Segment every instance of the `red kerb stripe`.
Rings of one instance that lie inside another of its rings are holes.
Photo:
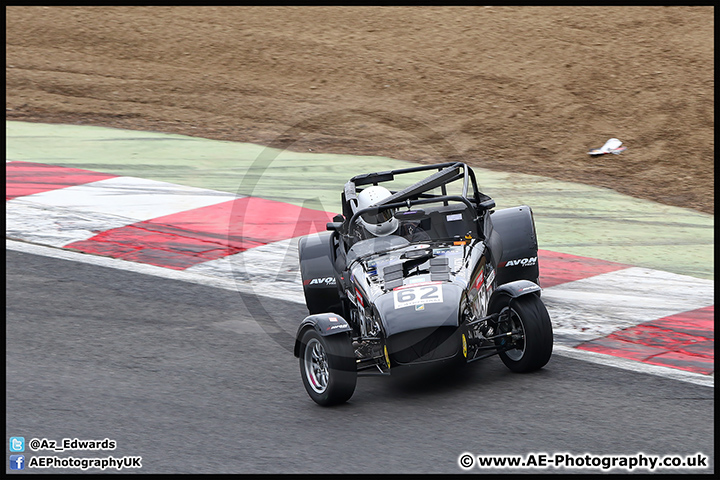
[[[683,370],[706,374],[714,373],[714,305],[666,317],[613,333],[609,336],[581,344],[578,349],[596,352],[641,361],[649,364],[666,366]]]
[[[114,178],[118,175],[107,174],[80,169],[20,161],[6,162],[6,200],[34,194],[88,183],[110,178]]]
[[[538,250],[538,258],[540,273],[540,286],[545,288],[586,278],[601,274],[629,268],[631,266],[592,258],[560,253],[544,250]]]
[[[106,231],[86,240],[69,244],[65,248],[181,270],[199,263],[220,258],[270,243],[325,230],[327,222],[331,220],[332,214],[275,201],[252,197],[247,197],[153,219]]]

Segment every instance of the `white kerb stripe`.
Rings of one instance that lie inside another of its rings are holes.
[[[115,177],[85,184],[24,196],[17,199],[40,206],[65,208],[78,212],[86,212],[103,215],[110,215],[130,219],[132,223],[151,219],[229,201],[241,197],[230,193],[132,177]]]
[[[581,342],[608,335],[613,332],[676,314],[714,305],[714,281],[639,267],[632,267],[543,289],[542,297],[550,313],[555,333]]]

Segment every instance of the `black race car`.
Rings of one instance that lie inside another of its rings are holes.
[[[354,176],[345,186],[341,195],[343,212],[327,224],[327,232],[302,238],[299,243],[299,260],[306,304],[310,314],[299,325],[294,348],[306,390],[315,403],[326,406],[346,402],[354,392],[358,375],[389,375],[395,368],[439,362],[463,364],[498,354],[506,366],[514,372],[530,372],[541,368],[549,361],[554,344],[550,318],[540,296],[537,240],[532,211],[527,205],[496,210],[494,200],[478,191],[474,171],[465,163],[443,163]],[[382,186],[418,173],[430,175],[405,188],[393,191]]]

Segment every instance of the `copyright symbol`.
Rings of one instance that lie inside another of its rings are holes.
[[[37,439],[32,439],[29,444],[31,450],[36,451],[40,446],[40,441]]]
[[[465,454],[461,454],[458,460],[460,467],[464,469],[468,469],[472,467],[474,463],[474,458],[471,454],[467,453],[463,453]]]

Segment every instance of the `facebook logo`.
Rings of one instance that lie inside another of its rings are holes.
[[[25,446],[25,441],[24,437],[10,437],[9,448],[11,452],[24,452]]]
[[[22,470],[24,469],[25,459],[24,455],[11,455],[10,458],[9,465],[11,470]]]

